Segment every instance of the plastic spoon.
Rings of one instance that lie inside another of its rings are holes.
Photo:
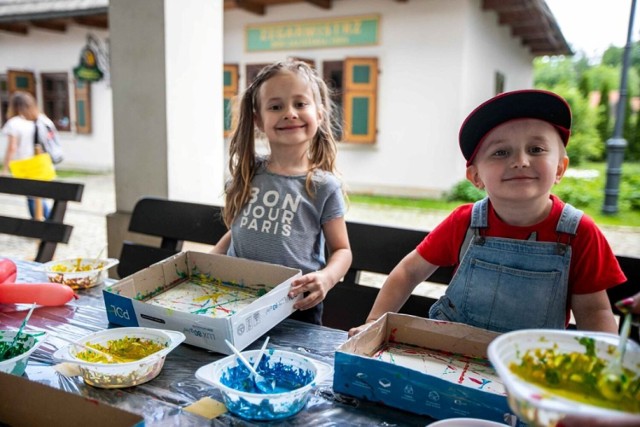
[[[270,381],[256,371],[252,365],[248,361],[232,343],[225,339],[225,342],[227,345],[240,360],[250,371],[255,385],[258,389],[264,393],[270,393],[274,392],[275,386],[275,380],[273,379]]]
[[[28,313],[21,324],[19,328],[10,345],[6,348],[2,355],[0,355],[0,360],[4,360],[4,357],[7,352],[14,347],[14,346],[17,342],[22,332],[33,312],[36,306],[36,303],[33,303]]]
[[[74,346],[76,346],[84,349],[101,355],[107,358],[109,361],[116,362],[122,361],[122,359],[118,357],[86,345],[73,341],[67,338],[63,337],[59,335],[53,335],[54,337],[67,342]]]
[[[267,336],[256,359],[254,362],[253,366],[257,373],[257,371],[258,367],[263,355],[269,341],[269,336]]]
[[[598,385],[602,394],[608,399],[614,401],[619,401],[622,397],[625,381],[623,367],[623,360],[626,348],[626,344],[629,336],[632,320],[632,313],[627,310],[623,310],[625,314],[620,334],[620,338],[616,354],[616,356],[606,368],[604,368],[598,381]]]

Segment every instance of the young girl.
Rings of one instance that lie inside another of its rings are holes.
[[[246,90],[241,100],[238,124],[231,138],[229,166],[231,177],[226,189],[224,219],[230,230],[218,243],[212,252],[251,259],[300,269],[304,275],[293,282],[289,296],[293,298],[302,293],[304,297],[293,306],[299,310],[290,317],[319,325],[322,320],[322,303],[327,293],[347,273],[352,257],[345,224],[345,203],[341,184],[335,175],[336,145],[331,127],[331,108],[327,86],[307,64],[297,61],[278,62],[264,68]],[[266,135],[271,154],[264,157],[256,155],[254,132],[256,128]],[[325,260],[325,238],[329,256]]]
[[[9,163],[13,160],[21,160],[35,156],[35,124],[36,120],[40,120],[47,124],[50,128],[55,128],[54,123],[45,115],[40,112],[35,99],[29,92],[16,91],[11,96],[7,113],[9,118],[2,129],[2,133],[8,136],[8,142],[3,162],[2,175],[9,175]],[[36,200],[32,198],[28,198],[28,207],[32,218],[35,218],[40,214],[36,212]],[[42,213],[43,217],[38,219],[43,219],[48,218],[50,207],[44,200],[42,203]]]

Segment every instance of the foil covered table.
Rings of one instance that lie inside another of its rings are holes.
[[[183,344],[169,354],[159,376],[145,384],[123,389],[100,389],[85,384],[81,377],[65,377],[53,369],[52,353],[68,343],[57,336],[75,340],[94,332],[117,326],[108,324],[102,293],[102,286],[77,291],[79,298],[59,307],[36,307],[26,330],[51,332],[47,340],[30,358],[25,375],[31,380],[100,401],[143,416],[146,426],[239,426],[266,425],[299,426],[424,426],[434,421],[428,417],[423,417],[373,403],[334,393],[332,387],[332,378],[327,379],[315,389],[306,407],[295,416],[276,422],[251,422],[227,413],[211,420],[186,412],[184,408],[207,396],[222,402],[221,393],[215,388],[197,379],[194,374],[198,368],[226,356],[190,345]],[[335,349],[348,339],[345,331],[309,324],[287,319],[283,321],[267,333],[270,338],[269,347],[300,353],[333,365]],[[26,304],[0,304],[0,327],[4,329],[17,329],[31,306]],[[37,263],[14,260],[18,268],[17,282],[47,282],[46,276]],[[258,349],[266,337],[260,337],[247,349]]]

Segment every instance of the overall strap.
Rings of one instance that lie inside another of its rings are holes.
[[[488,213],[489,201],[488,197],[486,197],[474,203],[471,217],[470,228],[488,228]]]
[[[574,236],[577,234],[577,229],[581,219],[583,215],[583,211],[579,210],[568,203],[565,203],[559,220],[557,224],[556,231],[559,233],[565,233]]]
[[[472,239],[476,237],[480,238],[478,228],[486,228],[488,225],[488,197],[474,203],[472,210],[471,218],[469,227],[468,227],[462,244],[460,248],[458,261],[460,263],[470,244]]]

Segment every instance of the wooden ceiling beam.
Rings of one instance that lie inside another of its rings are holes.
[[[493,10],[497,12],[502,12],[517,11],[530,8],[530,2],[525,0],[483,0],[482,5],[482,10]]]
[[[504,25],[525,24],[529,24],[532,22],[540,22],[536,18],[536,14],[531,10],[524,10],[520,11],[515,11],[499,13],[499,24]]]
[[[548,27],[540,25],[523,25],[521,26],[513,26],[511,32],[514,37],[533,36],[531,35],[540,36],[547,36],[552,31]]]
[[[58,32],[66,32],[67,28],[67,23],[62,20],[33,20],[29,22],[34,27],[47,30]]]
[[[98,28],[103,29],[108,29],[108,17],[105,13],[104,15],[82,16],[73,18],[73,22],[83,26]]]
[[[266,9],[265,5],[260,3],[249,0],[234,0],[235,6],[248,12],[263,16],[266,14]]]
[[[26,35],[28,34],[28,26],[27,24],[19,23],[0,23],[0,31],[4,31],[13,33],[17,34]]]
[[[332,7],[332,0],[305,0],[306,2],[324,9],[330,10]]]

